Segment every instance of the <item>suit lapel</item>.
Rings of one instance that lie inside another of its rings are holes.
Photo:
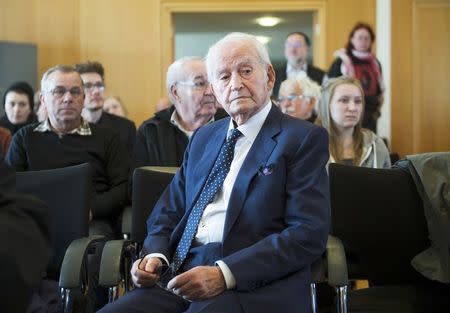
[[[267,161],[276,145],[276,141],[272,138],[280,132],[280,122],[282,115],[278,108],[272,105],[272,108],[267,117],[246,158],[236,179],[230,198],[228,206],[224,228],[223,239],[225,239],[240,213],[247,194],[249,185],[253,177],[258,174],[260,168],[266,165]]]

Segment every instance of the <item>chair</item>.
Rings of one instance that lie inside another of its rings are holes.
[[[103,250],[99,276],[99,284],[109,289],[109,301],[112,302],[118,298],[118,285],[123,284],[125,291],[130,291],[133,287],[129,272],[132,264],[138,257],[138,254],[147,235],[147,228],[146,221],[152,210],[159,198],[171,181],[178,167],[142,167],[135,169],[133,176],[132,205],[131,214],[127,215],[129,220],[131,215],[131,228],[128,230],[130,234],[129,239],[107,241]]]
[[[387,312],[435,312],[436,307],[449,305],[448,297],[439,297],[437,293],[449,292],[448,286],[427,280],[411,266],[411,259],[430,245],[426,221],[421,199],[409,174],[399,169],[376,169],[330,164],[329,168],[332,221],[332,239],[340,245],[340,255],[350,252],[356,257],[362,270],[366,274],[369,281],[370,288],[347,292],[348,275],[338,275],[340,281],[333,281],[333,285],[340,288],[340,295],[337,308],[338,312],[356,311]],[[340,263],[341,271],[347,267],[346,258],[341,256],[341,260],[328,259],[328,263]],[[333,269],[328,268],[328,276],[334,276]]]
[[[30,194],[46,203],[53,214],[51,223],[52,235],[53,256],[48,265],[46,278],[58,281],[65,311],[69,311],[73,300],[72,293],[79,292],[84,295],[88,287],[87,265],[86,258],[91,249],[101,240],[101,236],[88,237],[89,209],[91,194],[91,170],[88,163],[63,168],[37,171],[17,172],[16,177],[17,191],[21,193]]]

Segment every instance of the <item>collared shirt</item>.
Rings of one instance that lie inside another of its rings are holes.
[[[66,134],[77,134],[81,136],[91,136],[92,134],[90,127],[88,122],[87,122],[82,118],[81,117],[81,122],[79,126]],[[54,132],[54,130],[51,126],[48,118],[46,120],[40,123],[33,131],[36,132]]]
[[[237,177],[246,157],[262,127],[271,109],[271,102],[269,101],[262,109],[243,124],[236,128],[244,135],[237,140],[234,152],[234,156],[228,173],[222,186],[217,193],[214,199],[205,209],[201,218],[193,244],[198,245],[213,242],[222,242],[223,238],[223,233],[226,215],[231,194],[233,188]],[[228,289],[234,288],[236,284],[235,278],[228,267],[222,260],[216,262],[220,268],[224,276],[227,288]],[[233,121],[231,119],[228,130],[227,137],[234,127]]]
[[[296,77],[303,78],[307,77],[307,63],[305,62],[301,67],[302,68],[298,69],[293,68],[288,62],[286,69],[286,76],[287,78],[291,78]]]
[[[177,112],[177,110],[175,109],[172,114],[170,120],[171,123],[175,126],[181,131],[190,139],[194,132],[195,131],[190,131],[185,129],[181,124],[178,117]],[[208,123],[208,124],[214,122],[214,115],[209,122]]]

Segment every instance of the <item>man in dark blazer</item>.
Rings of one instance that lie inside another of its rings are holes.
[[[274,96],[278,96],[279,89],[282,82],[288,78],[298,76],[302,77],[306,76],[321,85],[325,74],[325,72],[319,68],[307,63],[310,45],[311,43],[309,38],[304,32],[293,32],[286,37],[285,46],[285,55],[287,62],[285,65],[276,71],[276,79],[273,94]]]
[[[148,221],[148,234],[141,252],[142,257],[134,263],[131,271],[133,280],[137,288],[100,312],[282,312],[310,312],[311,306],[309,292],[311,279],[310,266],[324,251],[329,228],[329,199],[328,180],[325,167],[328,159],[328,143],[326,131],[312,124],[283,114],[269,101],[275,78],[275,74],[266,49],[253,35],[234,33],[226,36],[210,48],[206,60],[211,86],[218,101],[231,117],[202,127],[192,136],[181,167],[155,207]],[[211,187],[219,186],[209,202],[204,200],[211,193]],[[230,161],[229,149],[236,142]],[[197,209],[206,203],[202,212]]]

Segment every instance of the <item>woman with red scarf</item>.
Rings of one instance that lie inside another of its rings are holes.
[[[359,22],[354,26],[349,35],[349,39],[345,49],[341,49],[335,52],[336,59],[331,66],[327,76],[330,78],[344,75],[356,78],[360,81],[363,87],[365,96],[365,109],[363,119],[362,126],[371,130],[376,133],[377,127],[377,120],[380,116],[380,109],[382,104],[384,88],[381,69],[381,64],[371,52],[372,44],[375,39],[375,35],[370,25],[365,23]]]

